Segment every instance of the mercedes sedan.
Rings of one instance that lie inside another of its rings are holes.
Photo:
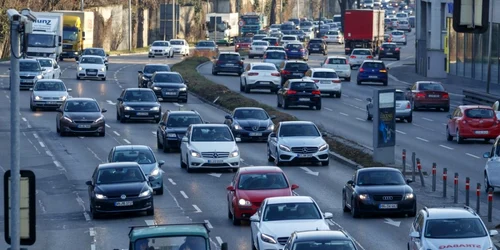
[[[264,109],[255,107],[241,107],[235,109],[231,115],[226,115],[224,123],[230,127],[232,132],[234,136],[239,137],[243,140],[267,140],[268,136],[274,129],[274,124],[272,120],[275,119],[275,116],[269,116],[267,112]]]
[[[97,134],[102,137],[105,136],[105,118],[103,115],[107,110],[101,108],[96,100],[92,98],[70,98],[63,103],[60,108],[57,108],[58,113],[56,116],[56,128],[58,133],[62,136],[72,133],[77,134]]]
[[[158,123],[161,118],[161,106],[157,99],[156,94],[150,89],[134,88],[129,88],[123,91],[119,98],[117,98],[118,102],[116,105],[117,108],[116,119],[122,123],[126,122],[128,120],[152,120]]]

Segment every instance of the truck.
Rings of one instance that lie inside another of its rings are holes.
[[[234,40],[238,35],[239,30],[238,29],[239,13],[208,13],[206,16],[207,38],[216,42],[216,44],[223,44],[227,46],[234,45]]]
[[[256,34],[265,27],[267,26],[267,16],[255,13],[246,13],[240,17],[240,21],[243,25],[240,28],[240,35],[243,36],[252,36]]]
[[[345,54],[348,55],[356,48],[366,48],[371,49],[373,53],[378,53],[378,49],[384,41],[384,10],[360,9],[353,10],[346,10],[344,17],[344,30],[345,50]]]
[[[84,49],[93,47],[94,19],[94,12],[75,11],[57,10],[52,13],[59,13],[63,15],[63,37],[62,52],[60,55],[59,60],[63,60],[66,58],[73,58],[76,60]]]
[[[182,224],[169,224],[145,226],[137,226],[131,227],[128,235],[129,237],[129,245],[128,250],[157,249],[187,249],[184,245],[188,245],[190,249],[197,250],[215,250],[211,245],[210,237],[209,235],[210,231],[206,223],[184,223]],[[227,243],[221,243],[221,250],[227,250],[228,247]],[[120,250],[116,248],[113,250]]]
[[[46,12],[33,12],[37,19],[35,22],[30,23],[31,27],[28,28],[29,31],[24,39],[24,43],[26,50],[26,55],[33,58],[40,57],[49,57],[57,60],[62,51],[62,47],[63,19],[62,14]]]

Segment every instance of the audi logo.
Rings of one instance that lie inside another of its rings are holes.
[[[387,201],[388,200],[393,200],[393,196],[383,196],[382,199]]]

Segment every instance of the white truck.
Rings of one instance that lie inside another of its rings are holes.
[[[227,46],[234,45],[234,38],[239,35],[239,28],[238,24],[239,20],[239,13],[208,13],[206,16],[206,25],[207,29],[206,36],[208,40],[212,40],[219,44],[224,44]]]
[[[26,53],[28,57],[49,57],[57,60],[62,51],[63,18],[63,14],[46,12],[33,12],[37,19],[36,22],[31,23],[32,28],[28,29],[33,32],[27,34],[25,43],[26,47]]]

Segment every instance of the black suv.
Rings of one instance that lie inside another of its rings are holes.
[[[188,127],[192,124],[200,124],[205,123],[202,118],[200,114],[196,111],[173,111],[167,110],[163,115],[158,125],[157,132],[157,149],[163,149],[164,152],[170,152],[172,148],[179,149],[182,139],[186,133]]]
[[[316,110],[321,110],[321,93],[318,87],[314,81],[311,80],[293,79],[286,82],[283,87],[278,91],[277,96],[277,106],[287,109],[291,106],[307,106],[312,109],[313,109],[315,106]]]
[[[219,73],[237,73],[240,77],[244,70],[244,61],[243,63],[244,58],[241,57],[239,53],[235,52],[221,52],[218,57],[213,64],[212,71],[212,75],[216,75]]]
[[[287,80],[292,79],[300,79],[304,77],[304,75],[310,68],[307,63],[308,62],[298,61],[286,61],[281,64],[280,68],[281,78],[281,84],[283,85]]]
[[[142,71],[138,71],[138,87],[141,88],[146,88],[148,83],[150,80],[153,74],[158,71],[170,72],[171,70],[169,66],[165,64],[148,64],[146,65],[145,65]]]
[[[400,60],[400,48],[395,44],[397,43],[383,43],[379,49],[378,54],[378,58],[379,60],[383,58],[395,58],[396,60]]]
[[[308,42],[307,46],[308,52],[309,50],[309,55],[313,53],[317,53],[325,55],[327,55],[328,51],[328,47],[326,43],[323,39],[312,39]]]
[[[148,87],[152,89],[155,93],[157,97],[160,101],[177,101],[186,103],[188,99],[187,86],[187,81],[183,79],[179,73],[175,72],[155,72],[152,77]]]

